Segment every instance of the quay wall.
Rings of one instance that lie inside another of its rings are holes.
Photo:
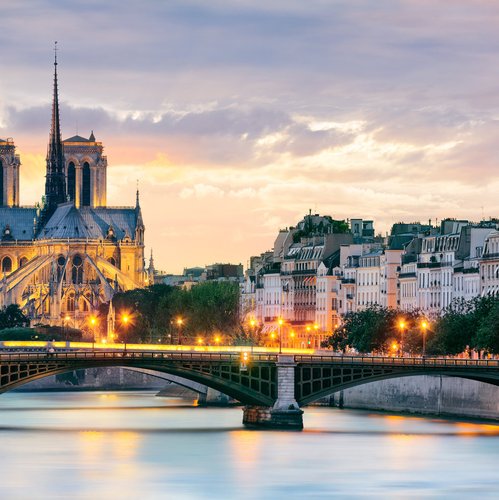
[[[368,383],[335,393],[318,403],[346,408],[429,414],[447,416],[462,416],[476,418],[499,419],[499,387],[489,384],[455,377],[437,376],[411,376]]]

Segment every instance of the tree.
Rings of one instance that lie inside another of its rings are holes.
[[[23,327],[29,326],[29,319],[26,317],[17,304],[12,304],[0,310],[0,330],[8,328]]]
[[[393,340],[397,338],[395,330],[396,326],[397,311],[390,309],[384,308],[378,305],[373,305],[361,311],[348,313],[345,317],[341,328],[326,341],[326,344],[331,346],[336,349],[344,350],[347,346],[352,347],[361,352],[386,351]]]
[[[499,352],[499,302],[496,298],[496,301],[490,309],[487,315],[481,318],[480,325],[474,338],[474,345],[477,349],[486,351],[491,353],[498,354]]]
[[[477,334],[482,323],[488,316],[498,299],[488,297],[480,297],[469,301],[461,300],[455,301],[446,309],[441,317],[436,321],[433,336],[428,340],[428,354],[445,355],[452,355],[461,353],[470,348],[474,348],[483,349],[477,343]]]

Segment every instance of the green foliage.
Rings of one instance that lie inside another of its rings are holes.
[[[462,300],[454,302],[432,325],[417,311],[409,313],[380,307],[376,305],[359,312],[347,314],[340,329],[324,342],[322,346],[344,351],[349,347],[363,353],[395,354],[391,348],[393,343],[399,344],[403,342],[403,352],[410,355],[421,355],[423,348],[423,331],[421,325],[424,319],[429,325],[426,331],[426,355],[456,355],[471,349],[499,354],[499,299],[492,297],[482,297],[467,301]],[[404,328],[400,329],[400,321],[404,321]]]
[[[475,348],[484,350],[488,352],[496,354],[499,353],[499,300],[496,299],[495,303],[488,309],[486,314],[481,317],[477,331],[474,338],[474,344]]]
[[[481,297],[466,301],[462,300],[454,302],[449,308],[445,310],[442,316],[436,321],[433,334],[428,343],[428,353],[436,355],[453,355],[461,353],[470,348],[481,350],[492,350],[493,340],[486,331],[490,332],[491,330],[481,326],[486,324],[489,316],[497,306],[498,298],[486,297]]]
[[[22,341],[33,340],[36,333],[35,329],[20,327],[13,328],[8,328],[0,330],[0,341],[5,341],[9,340],[16,341]]]
[[[27,327],[29,324],[29,320],[23,313],[17,304],[12,304],[0,310],[0,330],[8,328],[23,327]]]
[[[328,339],[323,344],[324,348],[330,346],[334,349],[345,351],[348,347],[353,348],[362,353],[394,354],[392,348],[393,344],[400,345],[402,341],[404,353],[416,354],[422,352],[422,335],[420,325],[422,318],[419,312],[403,313],[397,310],[382,307],[378,305],[373,305],[361,311],[347,314],[344,318],[342,326]],[[403,331],[399,326],[400,321],[404,322]]]
[[[113,305],[116,311],[116,329],[119,339],[129,342],[177,342],[180,334],[182,344],[195,342],[197,336],[205,337],[216,332],[232,338],[238,336],[239,320],[238,314],[239,298],[239,284],[230,282],[206,282],[196,285],[189,290],[163,285],[156,285],[143,289],[137,289],[116,295],[113,299]],[[101,306],[99,324],[101,328],[105,328],[108,304]],[[131,316],[130,322],[125,325],[120,319],[124,312]],[[182,318],[182,326],[177,325],[177,318]]]

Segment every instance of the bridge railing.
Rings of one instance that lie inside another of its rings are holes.
[[[211,362],[215,361],[236,362],[240,362],[241,358],[241,353],[231,353],[223,352],[219,353],[207,352],[193,352],[173,351],[169,352],[159,351],[105,351],[101,350],[91,351],[85,351],[24,352],[6,353],[0,353],[0,362],[44,361],[64,361],[87,360],[103,361],[111,359],[116,360],[126,360],[135,359],[140,360],[191,361],[206,361]],[[256,353],[250,356],[253,361],[264,361],[277,362],[277,354]]]
[[[478,359],[452,358],[429,358],[418,357],[410,358],[388,357],[366,356],[336,356],[314,355],[295,355],[295,361],[298,363],[304,363],[311,364],[315,363],[348,364],[377,365],[384,365],[430,367],[499,367],[499,360],[495,359]]]

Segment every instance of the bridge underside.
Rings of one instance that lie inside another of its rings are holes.
[[[225,364],[196,361],[185,361],[168,363],[163,360],[156,362],[152,359],[136,359],[132,357],[113,358],[100,360],[94,359],[82,360],[62,360],[48,356],[33,361],[21,362],[2,362],[0,369],[0,393],[6,392],[34,380],[53,375],[81,369],[104,367],[119,367],[158,372],[180,377],[214,389],[228,395],[244,404],[271,406],[276,398],[276,378],[275,367],[270,365],[254,365],[246,371],[241,371],[239,364],[229,362]]]
[[[388,379],[422,375],[444,376],[464,378],[499,386],[499,371],[495,370],[488,372],[466,368],[439,368],[428,366],[411,367],[399,366],[381,366],[337,365],[329,364],[305,365],[297,365],[295,375],[295,397],[300,406],[304,406],[338,391],[372,382]]]

